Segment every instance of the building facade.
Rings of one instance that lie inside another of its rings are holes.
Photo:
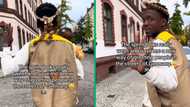
[[[23,45],[34,37],[39,31],[37,28],[37,21],[35,15],[35,11],[36,7],[42,3],[42,0],[0,0],[0,41],[0,51],[2,51],[2,46],[5,45],[5,41],[8,40],[8,41],[12,41],[10,45],[11,48],[13,52],[15,52],[19,50]],[[8,31],[8,35],[7,33]]]
[[[143,2],[153,3],[157,3],[161,1],[159,0],[143,0]]]
[[[97,35],[96,33],[97,40],[96,38],[96,43],[97,73],[97,81],[101,80],[109,75],[109,72],[116,72],[117,70],[115,63],[116,60],[115,57],[118,53],[115,51],[118,49],[122,49],[122,42],[128,43],[133,42],[139,43],[142,42],[143,38],[143,32],[142,25],[143,27],[142,10],[142,0],[97,0],[96,15],[97,20],[96,27]]]

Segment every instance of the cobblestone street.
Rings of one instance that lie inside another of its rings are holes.
[[[31,94],[31,90],[29,89],[13,89],[12,84],[12,79],[9,75],[9,77],[1,77],[0,80],[0,107],[33,107],[32,99]],[[80,101],[77,107],[93,107],[93,55],[86,54],[83,63],[85,71],[85,79],[79,81],[79,94],[80,92],[79,101]]]
[[[142,103],[143,97],[145,93],[145,82],[143,78],[137,72],[133,71],[130,69],[127,68],[123,70],[122,71],[112,75],[106,79],[97,84],[97,93],[96,91],[97,97],[97,107],[142,107]]]

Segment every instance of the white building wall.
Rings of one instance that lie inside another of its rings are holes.
[[[114,16],[114,23],[115,41],[116,45],[114,46],[105,46],[104,44],[103,29],[102,12],[102,4],[101,0],[97,0],[97,5],[96,11],[97,11],[96,15],[97,19],[96,23],[97,25],[96,29],[97,33],[97,37],[96,41],[97,43],[96,52],[96,56],[97,58],[109,56],[116,55],[116,49],[120,49],[122,48],[121,45],[122,38],[121,33],[121,17],[120,12],[121,10],[125,10],[127,17],[127,23],[129,26],[130,22],[129,18],[132,17],[133,17],[135,24],[135,32],[137,29],[137,24],[136,26],[137,21],[139,22],[140,30],[140,35],[141,35],[140,39],[142,39],[142,29],[141,31],[142,23],[142,19],[124,0],[109,0],[111,1],[113,6],[114,6],[113,12]],[[134,36],[130,37],[129,27],[128,28],[128,40],[133,41],[134,41]],[[141,1],[142,0],[139,0],[139,8],[140,6]]]
[[[36,32],[28,26],[21,20],[16,16],[13,14],[2,12],[0,12],[0,22],[3,21],[8,24],[10,23],[13,28],[12,36],[13,38],[12,46],[12,50],[13,54],[17,52],[19,49],[18,31],[17,28],[18,26],[21,30],[21,32],[22,32],[23,29],[25,34],[24,37],[25,35],[25,44],[27,41],[27,33],[33,35],[33,36],[36,35]],[[32,11],[32,9],[29,4],[27,0],[22,0],[23,17],[26,22],[25,10],[26,11],[28,12],[27,13],[27,17],[28,21],[27,21],[29,24],[29,19],[28,10],[32,16],[33,19],[34,17],[35,22],[32,23],[36,23],[36,20],[34,11]],[[13,9],[17,11],[18,13],[18,10],[16,10],[16,5],[15,0],[7,0],[7,8]],[[38,3],[34,5],[37,5],[38,5],[42,3],[41,0],[38,0]],[[21,42],[23,43],[23,34],[21,33]],[[18,4],[19,10],[20,12],[20,1]],[[26,10],[25,9],[24,6],[26,6]],[[35,2],[34,0],[33,2]],[[38,6],[34,6],[36,7]]]
[[[36,34],[31,28],[26,25],[19,19],[14,15],[12,14],[4,13],[0,12],[0,16],[1,15],[5,17],[0,17],[0,22],[3,21],[8,24],[10,23],[11,25],[11,27],[13,27],[12,37],[13,37],[12,47],[13,51],[15,51],[19,50],[18,35],[17,27],[19,26],[21,30],[24,29],[25,33],[25,38],[28,38],[26,36],[26,32],[27,32],[34,35],[35,34]],[[25,40],[26,43],[26,39]]]

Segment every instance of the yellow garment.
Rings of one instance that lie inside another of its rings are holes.
[[[161,40],[166,43],[167,42],[168,42],[172,39],[176,40],[176,39],[173,35],[166,31],[164,31],[162,32],[155,38]],[[170,67],[175,67],[173,68],[177,67],[176,62],[175,60],[172,60],[171,64],[172,66]]]
[[[51,40],[58,41],[60,41],[66,43],[72,44],[73,43],[68,40],[64,38],[59,35],[55,34],[53,34]],[[37,34],[36,38],[35,38],[31,41],[30,46],[32,46],[37,42],[40,40],[40,36],[38,35]],[[44,36],[43,40],[48,40],[50,35],[49,34],[45,34],[45,38]]]
[[[176,39],[173,35],[166,31],[164,31],[160,33],[156,38],[157,39],[159,39],[165,42],[167,42],[171,39]]]
[[[82,60],[84,56],[84,55],[83,51],[81,47],[76,45],[70,41],[61,36],[57,34],[53,34],[50,40],[56,41],[60,41],[64,43],[72,44],[74,48],[75,55],[78,59]],[[34,44],[40,40],[40,36],[38,35],[37,34],[36,38],[33,39],[30,44],[30,47],[34,45]],[[50,35],[49,34],[45,34],[45,37],[41,40],[48,40]]]
[[[83,51],[81,47],[74,44],[73,43],[74,47],[74,51],[76,56],[79,60],[82,60],[84,56],[84,55]]]
[[[177,78],[177,87],[174,88],[176,89],[169,90],[166,92],[159,89],[155,86],[149,82],[148,82],[147,86],[149,98],[153,107],[190,107],[190,91],[189,93],[190,87],[190,71],[188,65],[189,65],[188,62],[187,58],[185,57],[185,53],[184,53],[182,45],[175,39],[170,39],[172,38],[171,34],[170,36],[166,35],[162,35],[160,39],[166,42],[172,43],[172,47],[176,50],[175,53],[176,57],[175,59],[176,65],[179,67],[174,66]]]

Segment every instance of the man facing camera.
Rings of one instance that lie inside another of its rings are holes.
[[[189,76],[190,70],[188,64],[188,62],[183,50],[182,46],[177,40],[173,33],[169,31],[168,24],[169,15],[168,12],[167,8],[165,6],[158,3],[145,3],[146,7],[143,11],[143,16],[144,24],[143,26],[146,32],[146,35],[151,39],[150,43],[151,43],[150,49],[151,51],[150,55],[152,59],[144,59],[140,62],[144,62],[149,64],[139,65],[136,67],[132,67],[135,69],[146,78],[147,82],[147,87],[148,95],[144,101],[143,107],[190,107],[190,74]]]

